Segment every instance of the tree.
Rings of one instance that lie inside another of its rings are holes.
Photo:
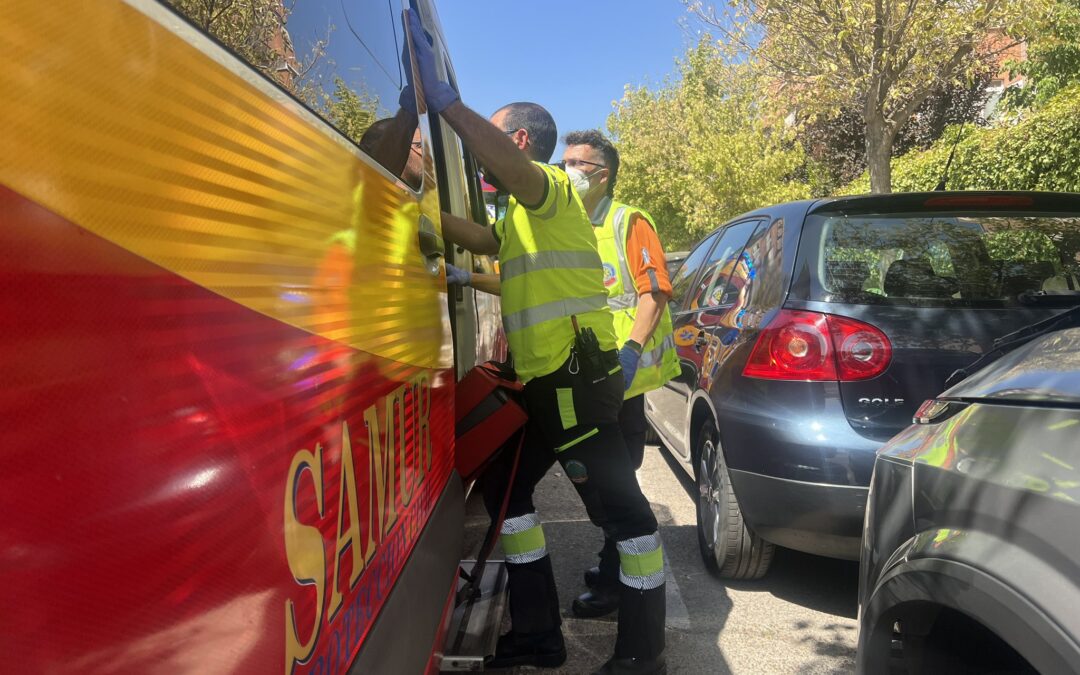
[[[1048,0],[730,0],[730,10],[717,12],[714,6],[695,0],[687,0],[699,19],[726,34],[730,47],[754,54],[779,84],[779,98],[786,98],[810,120],[843,109],[858,110],[865,129],[865,150],[872,192],[891,191],[891,153],[898,133],[935,90],[943,86],[969,80],[978,62],[977,50],[991,30],[1002,28],[1016,40],[1024,35],[1023,27],[1044,15]]]
[[[830,115],[822,115],[797,125],[797,137],[806,151],[808,164],[806,176],[814,196],[826,196],[857,178],[867,169],[865,125],[861,111],[849,108]],[[892,145],[893,157],[915,150],[925,150],[941,137],[949,126],[964,123],[984,124],[982,117],[989,95],[988,87],[998,68],[990,59],[983,57],[981,66],[976,70],[970,83],[949,83],[934,91],[899,131]]]
[[[669,249],[684,248],[732,216],[764,205],[806,196],[805,186],[788,180],[803,163],[803,153],[783,125],[766,123],[768,108],[761,80],[749,66],[725,63],[711,39],[706,39],[690,50],[679,64],[680,78],[654,90],[628,87],[608,122],[622,160],[616,188],[618,198],[646,209],[656,218],[662,240]]]
[[[211,35],[257,70],[277,83],[333,124],[350,139],[358,143],[367,128],[375,121],[379,105],[378,98],[362,89],[358,92],[350,88],[343,78],[333,73],[335,63],[326,56],[330,35],[336,27],[329,25],[325,37],[311,41],[310,52],[298,56],[287,27],[295,1],[275,0],[168,0],[172,6],[205,32]],[[333,83],[332,93],[326,93],[324,82],[327,78]],[[330,68],[331,76],[324,79],[323,66]]]
[[[949,172],[948,188],[959,190],[1038,190],[1072,192],[1080,191],[1080,82],[1061,91],[1039,108],[1029,112],[1014,124],[1002,124],[982,129],[967,128],[956,146],[955,156]],[[894,184],[898,191],[932,190],[940,179],[957,138],[958,129],[953,128],[927,151],[909,153],[895,160]],[[868,184],[865,175],[839,192],[852,194],[866,191]]]
[[[1011,87],[1003,97],[1004,108],[1015,110],[1043,106],[1060,91],[1080,82],[1080,0],[1060,0],[1051,7],[1046,24],[1046,29],[1033,36],[1028,45],[1027,59],[1021,62],[1013,62],[1008,64],[1014,74],[1025,75],[1027,82],[1021,87]]]

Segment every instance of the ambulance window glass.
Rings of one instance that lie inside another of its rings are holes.
[[[200,0],[162,0],[198,28],[207,33],[330,124],[389,170],[414,187],[419,187],[421,162],[418,130],[412,135],[393,126],[401,91],[406,84],[400,57],[404,36],[399,14],[384,0],[304,0],[296,3],[277,0],[247,0],[229,3]],[[403,141],[393,145],[386,141],[396,137]]]

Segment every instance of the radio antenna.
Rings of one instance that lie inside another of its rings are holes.
[[[946,189],[948,176],[955,154],[958,145],[961,139],[966,121],[965,119],[961,124],[961,125],[954,142],[940,180],[934,191],[945,191]]]

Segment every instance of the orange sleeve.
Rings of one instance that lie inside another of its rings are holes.
[[[626,249],[627,264],[639,294],[655,292],[660,292],[670,296],[673,292],[667,268],[665,256],[659,240],[651,224],[640,214],[636,213],[631,217]]]

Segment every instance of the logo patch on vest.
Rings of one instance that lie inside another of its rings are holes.
[[[571,460],[566,463],[564,467],[568,477],[573,483],[578,484],[585,483],[588,479],[587,469],[583,463],[577,460]]]
[[[604,277],[604,287],[612,287],[617,281],[616,272],[614,265],[607,263],[603,263]]]

